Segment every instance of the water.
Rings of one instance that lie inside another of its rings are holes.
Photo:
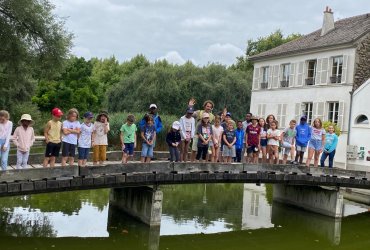
[[[322,216],[272,202],[272,186],[263,186],[236,184],[202,184],[198,185],[177,185],[160,187],[164,194],[162,223],[160,228],[151,228],[123,214],[115,208],[109,206],[109,189],[99,190],[45,194],[5,198],[0,199],[0,250],[31,249],[77,249],[81,250],[110,249],[213,249],[298,249],[370,249],[370,214],[367,207],[355,203],[345,202],[345,217],[340,220]]]

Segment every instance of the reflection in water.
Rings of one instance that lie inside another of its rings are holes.
[[[151,228],[125,215],[120,211],[108,204],[109,190],[98,190],[4,198],[0,198],[0,234],[1,250],[12,249],[36,249],[41,247],[65,250],[69,248],[82,250],[109,249],[143,249],[147,250],[168,249],[245,249],[247,245],[262,249],[291,249],[299,247],[303,249],[327,248],[334,249],[350,249],[354,243],[358,249],[369,249],[370,213],[356,215],[337,220],[271,202],[271,186],[264,186],[233,184],[202,184],[200,185],[178,185],[160,187],[164,194],[162,223],[161,227]],[[366,211],[355,203],[346,204],[348,214]]]

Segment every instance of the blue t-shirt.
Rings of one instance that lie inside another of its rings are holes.
[[[154,137],[154,135],[156,131],[156,129],[154,125],[145,125],[141,127],[141,132],[145,133],[144,134],[144,138],[145,137],[147,141],[152,141]],[[144,139],[143,141],[145,142]]]

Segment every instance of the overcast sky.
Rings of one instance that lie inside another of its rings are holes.
[[[72,53],[78,56],[82,56],[88,59],[92,57],[105,58],[113,55],[120,61],[128,60],[138,54],[143,54],[151,61],[164,58],[173,63],[183,64],[186,60],[191,60],[198,65],[203,65],[209,62],[216,62],[229,65],[235,62],[235,58],[244,53],[247,40],[265,36],[280,28],[284,34],[299,33],[306,34],[321,27],[323,11],[328,4],[334,11],[335,20],[365,13],[370,13],[370,0],[312,0],[308,1],[294,0],[51,0],[56,6],[55,11],[57,15],[66,19],[66,28],[75,35]]]

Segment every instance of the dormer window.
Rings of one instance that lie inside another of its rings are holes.
[[[281,83],[281,87],[289,87],[289,83],[290,69],[290,64],[283,64],[282,67],[282,74]]]
[[[333,57],[332,60],[332,74],[330,78],[330,82],[333,83],[340,83],[342,82],[343,64],[343,56],[339,56],[337,57]]]

